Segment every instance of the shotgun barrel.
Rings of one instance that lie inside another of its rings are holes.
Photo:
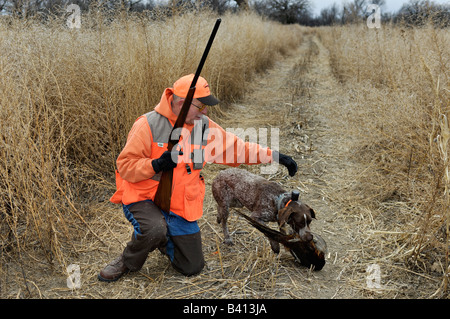
[[[217,19],[199,64],[182,107],[170,135],[168,143],[168,151],[171,151],[174,146],[179,142],[179,139],[172,139],[173,131],[184,126],[188,112],[190,108],[196,88],[196,84],[209,52],[222,19]],[[159,208],[168,213],[170,210],[170,206],[172,191],[173,169],[164,172],[163,170],[155,197],[154,202]]]

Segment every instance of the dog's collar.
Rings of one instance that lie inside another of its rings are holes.
[[[277,212],[279,212],[283,207],[283,200],[286,198],[291,196],[291,193],[283,193],[278,196],[277,195],[276,202]]]

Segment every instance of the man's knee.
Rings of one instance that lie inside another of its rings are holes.
[[[173,262],[172,263],[173,268],[185,276],[192,276],[196,275],[200,273],[204,267],[205,263],[203,258],[202,258],[198,260],[194,260],[187,262],[185,260],[185,262],[181,264]]]
[[[186,276],[190,276],[195,275],[201,272],[204,267],[205,263],[202,248],[200,231],[193,234],[177,236],[170,237],[173,243],[173,254],[171,260],[173,268],[182,274]]]
[[[161,245],[165,245],[167,241],[167,224],[162,214],[158,208],[152,202],[144,201],[143,202],[139,202],[132,206],[130,210],[137,221],[139,226],[139,231],[141,239],[147,242],[148,245],[153,248],[159,247]]]
[[[150,247],[158,248],[159,247],[165,246],[167,242],[167,227],[164,221],[165,220],[163,220],[155,222],[156,223],[152,225],[149,225],[141,226],[142,236],[146,238],[145,239]]]

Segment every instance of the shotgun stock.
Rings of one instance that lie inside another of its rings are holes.
[[[176,121],[169,138],[168,145],[168,151],[172,151],[172,149],[178,142],[180,138],[174,139],[172,137],[174,130],[175,130],[184,126],[187,115],[191,105],[196,88],[196,84],[216,34],[222,19],[217,19],[204,52],[190,86],[189,90]],[[164,172],[163,170],[155,197],[154,202],[159,208],[168,213],[170,210],[170,205],[172,193],[173,169]]]

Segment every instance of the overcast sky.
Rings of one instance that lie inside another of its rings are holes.
[[[314,7],[313,11],[315,15],[319,15],[321,10],[324,8],[331,6],[333,3],[337,3],[339,8],[341,8],[343,3],[348,2],[353,2],[349,0],[314,0],[310,2],[312,2]],[[399,10],[404,3],[408,3],[410,1],[406,0],[385,0],[386,4],[385,8],[383,9],[387,12],[395,12]],[[433,2],[441,4],[449,4],[450,0],[434,0]]]

